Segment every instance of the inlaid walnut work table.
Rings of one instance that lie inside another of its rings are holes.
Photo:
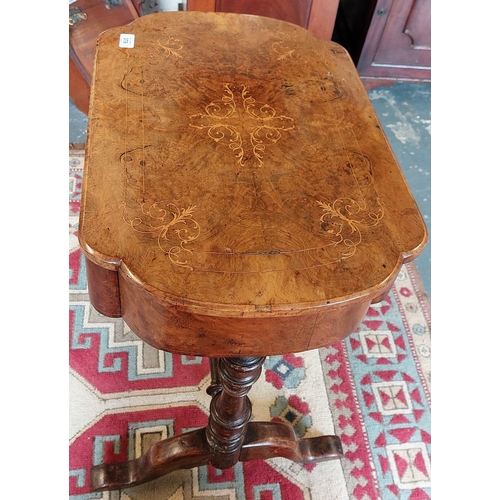
[[[251,406],[247,393],[259,376],[265,356],[305,351],[338,342],[357,329],[371,303],[383,300],[403,263],[417,257],[427,239],[425,226],[349,55],[337,44],[320,40],[298,26],[268,18],[220,13],[182,12],[147,15],[127,26],[106,31],[98,39],[91,96],[79,237],[86,259],[91,304],[105,316],[122,317],[141,339],[158,349],[184,354],[211,357],[212,381],[208,391],[212,398],[207,427],[158,442],[141,458],[124,463],[96,465],[91,472],[93,489],[112,489],[139,484],[178,469],[208,464],[223,470],[241,461],[281,456],[301,463],[342,457],[341,443],[336,435],[298,439],[289,425],[272,422],[250,422]]]

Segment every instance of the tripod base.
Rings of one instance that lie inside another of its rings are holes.
[[[206,438],[206,427],[158,442],[151,447],[146,454],[137,459],[117,464],[102,464],[92,468],[91,477],[91,487],[93,491],[120,489],[145,483],[179,469],[185,469],[206,465],[212,462],[215,455]],[[311,438],[298,439],[290,425],[277,422],[249,422],[247,426],[246,435],[240,451],[239,461],[284,457],[296,462],[307,463],[341,458],[343,454],[340,439],[336,436],[323,436]]]

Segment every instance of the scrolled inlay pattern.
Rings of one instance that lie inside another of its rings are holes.
[[[239,165],[243,166],[245,162],[252,156],[257,162],[259,168],[264,164],[264,153],[267,146],[277,143],[282,138],[282,132],[289,131],[295,127],[293,118],[279,114],[273,107],[265,103],[259,103],[254,99],[245,85],[239,86],[233,86],[225,83],[223,96],[220,100],[211,102],[205,106],[205,113],[201,113],[191,116],[190,126],[200,130],[206,130],[207,134],[213,141],[227,144],[236,155]],[[251,154],[245,151],[251,149]]]
[[[343,244],[344,248],[341,252],[340,260],[344,260],[353,256],[362,241],[362,229],[376,226],[384,215],[384,209],[377,198],[377,210],[368,209],[365,201],[360,202],[350,198],[340,198],[331,203],[317,202],[324,212],[320,218],[322,228],[330,235],[333,242],[337,245]]]

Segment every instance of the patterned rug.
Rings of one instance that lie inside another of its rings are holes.
[[[69,161],[69,251],[70,325],[69,338],[70,404],[69,491],[71,500],[207,500],[375,500],[421,500],[430,498],[431,431],[430,426],[430,308],[413,265],[405,265],[385,300],[371,307],[359,329],[341,343],[317,350],[267,358],[261,378],[250,392],[255,420],[287,421],[301,438],[334,433],[342,439],[345,457],[340,460],[308,465],[297,464],[281,458],[241,463],[229,470],[221,471],[209,466],[179,471],[141,486],[112,492],[91,493],[89,487],[90,469],[93,464],[137,458],[156,441],[206,425],[210,399],[206,392],[210,380],[208,359],[160,352],[141,341],[122,320],[104,317],[91,308],[86,283],[85,264],[77,239],[84,151],[72,149]]]

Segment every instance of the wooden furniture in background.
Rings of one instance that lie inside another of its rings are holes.
[[[357,64],[371,21],[377,0],[340,0],[333,32],[332,41],[340,44],[349,52],[355,64]]]
[[[431,0],[378,0],[357,66],[360,75],[365,85],[376,85],[383,81],[412,81],[429,82],[431,78]]]
[[[77,0],[69,5],[70,15],[69,38],[69,93],[77,108],[84,113],[88,115],[88,110],[96,40],[99,34],[108,29],[128,24],[139,17],[139,4],[137,0],[120,0],[119,4],[112,6],[111,0],[88,0]]]
[[[251,404],[247,394],[259,376],[265,357],[317,348],[342,340],[358,327],[371,303],[383,300],[404,262],[414,259],[426,244],[427,232],[422,219],[350,57],[340,45],[319,39],[299,26],[265,17],[203,12],[149,14],[127,26],[106,31],[99,38],[90,111],[79,230],[80,244],[85,255],[90,301],[104,315],[123,318],[140,339],[161,350],[211,358],[212,383],[207,391],[212,397],[207,426],[157,443],[144,455],[124,463],[95,465],[91,484],[96,491],[140,484],[175,470],[208,464],[223,470],[241,461],[281,456],[301,463],[341,458],[342,447],[336,435],[298,439],[289,425],[273,422],[250,422]]]
[[[187,0],[187,10],[215,12],[225,12],[265,16],[293,23],[309,30],[320,39],[331,41],[339,0],[213,0]]]
[[[346,48],[357,66],[358,71],[366,88],[382,84],[392,84],[397,81],[418,82],[431,82],[431,15],[430,0],[340,0],[332,39]]]

